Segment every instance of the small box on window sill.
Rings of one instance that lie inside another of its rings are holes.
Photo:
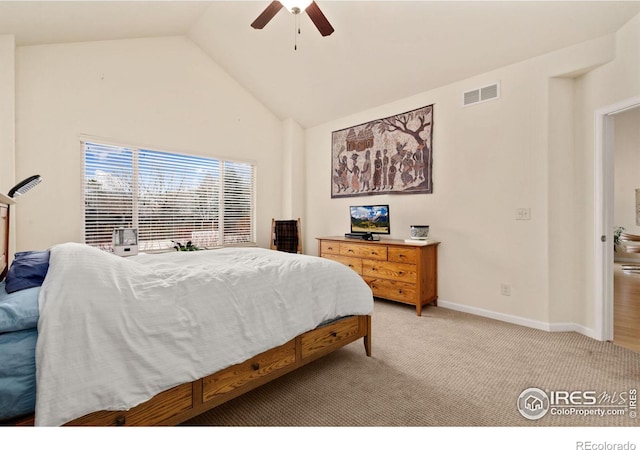
[[[120,228],[114,230],[112,244],[114,254],[118,256],[133,256],[138,254],[138,242],[137,229],[129,228]]]

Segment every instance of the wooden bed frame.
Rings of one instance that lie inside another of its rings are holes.
[[[343,318],[302,334],[282,345],[259,354],[242,363],[227,368],[194,381],[182,384],[160,393],[149,400],[127,411],[98,411],[76,419],[66,424],[72,426],[133,426],[176,425],[211,409],[292,371],[363,337],[367,357],[371,355],[371,315],[357,315]],[[9,206],[9,199],[3,196],[0,199],[0,281],[4,278],[8,266]],[[15,425],[34,425],[34,416],[30,415],[4,423]]]

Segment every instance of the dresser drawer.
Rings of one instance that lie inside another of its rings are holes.
[[[415,304],[417,297],[417,288],[415,284],[373,277],[364,276],[363,278],[371,288],[374,296],[392,300],[395,300],[407,303]]]
[[[325,258],[334,260],[343,264],[349,267],[353,270],[360,275],[362,275],[362,260],[358,258],[352,257],[341,256],[329,254],[324,254],[323,257]]]
[[[321,256],[325,256],[326,254],[330,254],[339,255],[340,253],[340,243],[331,241],[321,241],[320,246],[320,250]]]
[[[363,260],[362,274],[365,276],[375,277],[408,282],[415,283],[417,279],[416,265],[392,262],[373,261]]]
[[[79,426],[85,425],[98,426],[143,426],[153,423],[160,423],[160,424],[178,413],[186,411],[192,408],[193,400],[192,401],[193,389],[191,383],[187,383],[163,392],[155,396],[151,399],[127,411],[101,411],[90,414],[70,422],[66,425]]]
[[[259,378],[268,376],[275,372],[284,368],[295,362],[295,339],[281,346],[270,350],[269,350],[254,357],[242,363],[230,367],[207,377],[203,378],[203,402],[209,401],[219,395],[224,394],[239,388]]]
[[[328,325],[320,329],[310,331],[304,334],[301,339],[301,354],[303,359],[330,350],[337,343],[358,334],[359,328],[358,317],[353,316]]]
[[[340,255],[345,256],[379,260],[387,260],[387,247],[380,245],[354,244],[348,243],[340,243]]]
[[[403,263],[416,264],[419,258],[419,250],[415,248],[401,247],[397,247],[390,246],[388,249],[388,261],[397,262]]]

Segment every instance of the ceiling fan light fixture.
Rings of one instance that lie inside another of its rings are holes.
[[[311,0],[282,0],[284,1],[273,0],[251,24],[251,27],[255,29],[263,29],[269,22],[283,7],[289,10],[296,18],[296,29],[299,30],[298,22],[300,13],[304,10],[316,27],[322,36],[330,36],[335,30],[324,15],[315,1]]]
[[[311,4],[313,0],[281,0],[280,3],[290,12],[294,14],[298,14],[303,11]]]

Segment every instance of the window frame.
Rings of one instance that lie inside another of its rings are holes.
[[[138,156],[140,151],[163,153],[177,157],[208,159],[215,162],[219,165],[219,171],[220,181],[217,187],[219,197],[218,212],[217,216],[218,222],[217,230],[218,235],[215,245],[200,247],[206,249],[229,247],[236,247],[257,246],[257,163],[252,160],[244,160],[236,158],[221,157],[216,155],[203,155],[183,152],[149,146],[125,144],[114,140],[82,135],[80,139],[81,161],[82,167],[81,174],[82,242],[87,243],[87,181],[87,144],[91,145],[120,148],[132,151],[132,198],[131,213],[133,217],[132,227],[137,228],[140,236],[139,223],[139,171]],[[242,242],[227,242],[224,235],[229,231],[225,228],[225,217],[230,216],[225,211],[225,173],[229,164],[245,165],[248,169],[250,180],[250,211],[249,215],[250,221],[249,240]],[[145,249],[143,244],[140,250],[148,253],[173,251],[173,247]],[[152,241],[140,241],[139,245],[143,242],[154,242]],[[98,249],[104,247],[95,245]]]

